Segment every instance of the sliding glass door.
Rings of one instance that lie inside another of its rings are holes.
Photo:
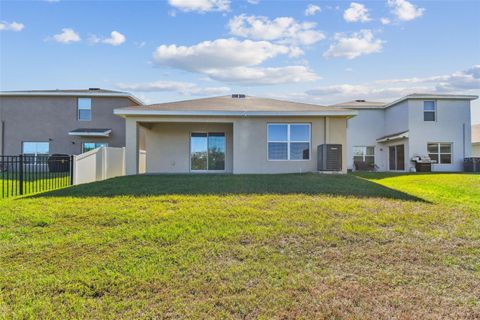
[[[403,145],[390,146],[389,149],[389,170],[395,171],[399,170],[401,171],[405,170],[405,158],[404,145],[402,144]]]
[[[225,154],[226,150],[225,139],[225,133],[209,132],[211,133],[191,133],[190,149],[191,167],[191,171],[225,171]]]

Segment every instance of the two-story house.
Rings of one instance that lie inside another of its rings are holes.
[[[94,88],[83,90],[0,91],[0,155],[8,155],[27,154],[31,155],[52,154],[78,154],[102,146],[125,147],[125,120],[113,115],[113,109],[121,107],[129,107],[141,105],[141,101],[128,93]]]
[[[433,160],[432,171],[463,171],[463,159],[471,155],[471,120],[470,101],[479,97],[470,95],[415,94],[411,94],[390,103],[371,102],[363,100],[359,100],[333,105],[336,107],[356,110],[358,115],[348,120],[347,127],[347,149],[348,169],[355,169],[354,163],[363,162],[374,164],[378,171],[410,171],[415,166],[411,159],[416,156],[427,157]]]

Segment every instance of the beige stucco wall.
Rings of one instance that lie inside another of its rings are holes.
[[[317,146],[324,143],[343,144],[343,172],[346,172],[347,163],[346,144],[346,117],[230,117],[164,117],[128,117],[126,123],[126,150],[126,162],[127,174],[134,174],[138,172],[139,143],[138,135],[139,127],[145,131],[145,148],[147,152],[147,173],[164,172],[189,173],[189,135],[191,131],[225,131],[227,135],[226,171],[239,174],[256,173],[288,173],[309,172],[317,170]],[[267,123],[311,123],[311,156],[309,160],[299,161],[267,161],[267,127]]]
[[[4,155],[16,155],[22,153],[22,142],[27,141],[49,142],[51,153],[80,154],[83,142],[96,142],[107,143],[111,147],[125,147],[125,120],[113,114],[113,109],[135,105],[130,99],[123,97],[92,97],[92,121],[79,121],[77,115],[77,98],[82,96],[77,96],[0,96],[0,122],[5,121]],[[113,130],[109,137],[85,137],[69,136],[68,132],[78,128],[108,128]]]
[[[472,151],[471,153],[472,157],[480,157],[480,143],[475,143],[473,144],[472,145]]]
[[[233,145],[232,124],[224,123],[159,123],[151,126],[149,130],[145,130],[145,144],[147,148],[146,161],[146,172],[151,173],[185,173],[190,172],[190,132],[225,132],[226,138],[226,153],[225,172],[229,173],[233,173]]]

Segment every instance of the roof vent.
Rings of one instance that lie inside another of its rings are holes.
[[[237,99],[243,99],[247,96],[244,94],[232,94],[231,97]]]
[[[363,102],[367,102],[364,100],[355,100],[355,102],[359,102],[359,103]]]
[[[89,88],[90,91],[100,90],[100,88]]]

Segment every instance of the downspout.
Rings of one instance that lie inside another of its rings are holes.
[[[463,125],[463,133],[462,131],[463,135],[463,157],[465,160],[466,156],[466,126],[464,122]]]
[[[5,135],[5,121],[2,120],[1,123],[1,133],[0,131],[1,137],[1,142],[0,140],[1,146],[0,155],[4,155]]]

